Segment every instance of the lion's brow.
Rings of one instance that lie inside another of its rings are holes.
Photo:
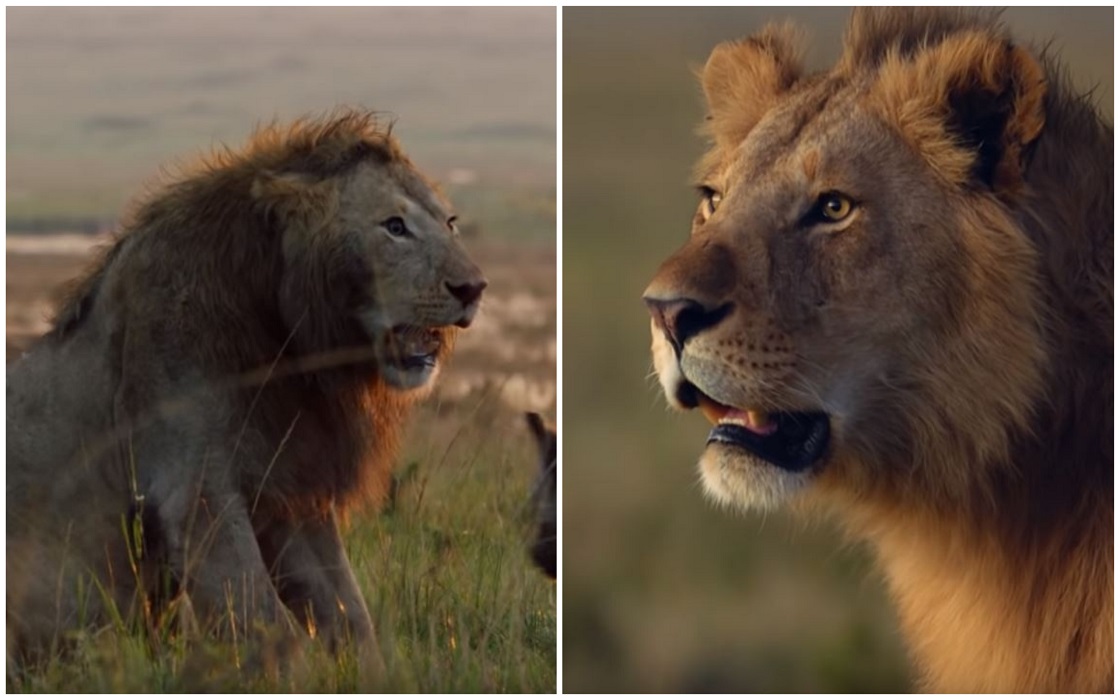
[[[797,147],[803,137],[815,126],[826,120],[826,107],[841,94],[842,81],[822,78],[811,83],[796,94],[787,98],[785,111],[780,119],[769,121],[766,125],[759,127],[747,138],[746,153],[748,161],[755,168],[767,167]]]
[[[442,221],[448,217],[450,207],[443,199],[435,187],[422,182],[416,182],[409,179],[402,183],[404,191],[409,200],[437,221]]]

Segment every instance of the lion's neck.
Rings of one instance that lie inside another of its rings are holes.
[[[272,486],[269,495],[275,497],[274,511],[281,515],[290,503],[310,504],[311,510],[324,511],[331,509],[343,514],[380,503],[388,492],[392,467],[398,455],[402,433],[413,402],[412,398],[387,386],[374,374],[360,373],[348,375],[335,371],[326,377],[316,374],[291,376],[271,383],[265,387],[255,405],[248,404],[245,411],[253,410],[252,419],[261,435],[264,449],[259,459],[246,463],[259,468],[246,476],[251,486],[267,479]]]
[[[1112,688],[1112,492],[1106,496],[1075,499],[1058,494],[1056,503],[1046,503],[1041,493],[1028,508],[989,502],[986,512],[941,512],[900,502],[885,506],[863,504],[849,511],[851,529],[873,543],[899,611],[900,620],[926,686],[937,691],[1101,691]],[[1043,524],[1029,522],[1032,509]]]

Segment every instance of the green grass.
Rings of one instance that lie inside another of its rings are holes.
[[[66,648],[38,667],[8,678],[8,692],[371,692],[555,692],[555,585],[532,567],[525,552],[532,529],[528,499],[537,466],[534,450],[517,417],[497,403],[493,392],[481,392],[456,405],[427,405],[420,413],[402,463],[400,489],[380,513],[356,518],[346,534],[349,555],[375,624],[387,674],[377,678],[349,652],[337,657],[310,639],[299,650],[271,643],[231,644],[196,634],[176,632],[170,621],[153,630],[138,620],[117,620],[96,628],[74,630],[66,636]]]

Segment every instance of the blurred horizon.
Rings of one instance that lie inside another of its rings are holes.
[[[7,227],[33,231],[106,226],[165,169],[223,143],[237,149],[257,125],[328,112],[342,104],[384,111],[409,156],[477,218],[503,218],[539,239],[555,232],[537,219],[555,219],[555,8],[88,8],[20,8],[7,10]],[[526,211],[514,218],[503,206]]]

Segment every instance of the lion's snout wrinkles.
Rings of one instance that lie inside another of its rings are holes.
[[[767,307],[768,299],[737,262],[735,253],[728,245],[698,231],[698,235],[663,262],[642,296],[651,316],[654,363],[670,401],[683,408],[696,407],[695,390],[720,394],[722,400],[743,407],[796,405],[801,402],[787,392],[795,365],[792,338],[781,329]]]
[[[741,279],[736,268],[734,251],[725,244],[717,242],[711,237],[695,237],[662,263],[643,294],[644,299],[661,300],[690,299],[707,308],[717,307],[729,299]]]
[[[694,239],[664,261],[643,294],[643,299],[651,315],[656,329],[663,333],[679,357],[686,343],[694,337],[717,326],[731,314],[734,306],[730,296],[736,285],[736,272],[731,251],[708,240]]]

